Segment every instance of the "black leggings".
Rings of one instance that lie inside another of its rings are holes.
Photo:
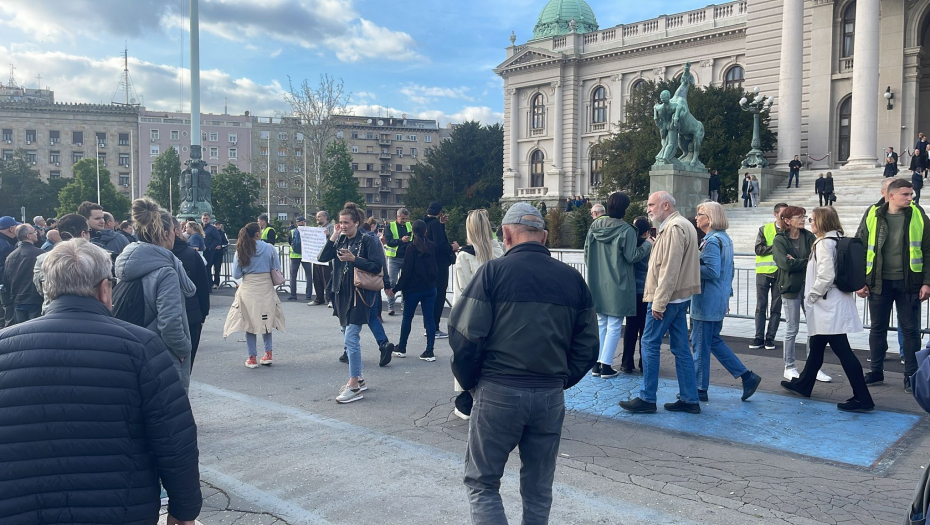
[[[632,370],[634,367],[634,354],[637,341],[641,339],[645,326],[647,309],[647,305],[643,300],[643,294],[637,294],[637,313],[635,317],[627,317],[623,337],[623,348],[621,360],[621,367],[625,370]],[[640,352],[640,367],[641,369],[642,356]]]
[[[808,358],[796,384],[801,392],[810,395],[816,380],[817,372],[821,369],[827,343],[838,358],[853,390],[853,398],[865,405],[872,405],[873,402],[864,379],[862,368],[850,347],[846,334],[812,335],[809,341]]]

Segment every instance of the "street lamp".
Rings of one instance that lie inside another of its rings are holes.
[[[891,111],[894,107],[893,102],[894,94],[891,89],[889,85],[883,95],[887,102],[886,109]]]
[[[769,112],[774,101],[774,97],[763,96],[760,92],[759,87],[755,87],[753,91],[754,96],[752,101],[748,101],[747,97],[743,97],[739,102],[741,110],[746,111],[752,114],[754,118],[752,148],[741,164],[742,168],[756,167],[757,168],[768,168],[768,162],[761,149],[760,130],[762,113]]]

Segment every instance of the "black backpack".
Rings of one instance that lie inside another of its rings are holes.
[[[837,289],[843,292],[855,292],[863,288],[866,284],[866,273],[865,269],[866,259],[865,247],[859,237],[826,237],[836,242],[835,275],[834,283]]]
[[[134,280],[120,280],[113,289],[112,299],[113,307],[113,316],[119,319],[141,327],[145,327],[145,304],[144,291],[141,279]]]

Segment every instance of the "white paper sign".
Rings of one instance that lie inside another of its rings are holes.
[[[318,227],[298,226],[298,232],[301,238],[301,252],[303,262],[309,262],[315,264],[325,265],[329,263],[322,263],[318,262],[318,257],[326,243],[326,229]]]

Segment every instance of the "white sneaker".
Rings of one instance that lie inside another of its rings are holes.
[[[454,408],[453,414],[461,419],[466,421],[470,420],[470,415],[467,415],[463,413],[456,407],[457,408]]]
[[[826,382],[830,382],[832,381],[832,377],[826,374],[821,370],[822,371],[818,371],[816,379],[817,381]]]
[[[343,386],[338,394],[335,399],[337,403],[344,404],[356,401],[364,398],[359,388],[351,388],[347,385]]]
[[[786,368],[784,374],[784,378],[789,381],[790,381],[799,377],[799,373],[796,368],[792,367],[793,368]]]

